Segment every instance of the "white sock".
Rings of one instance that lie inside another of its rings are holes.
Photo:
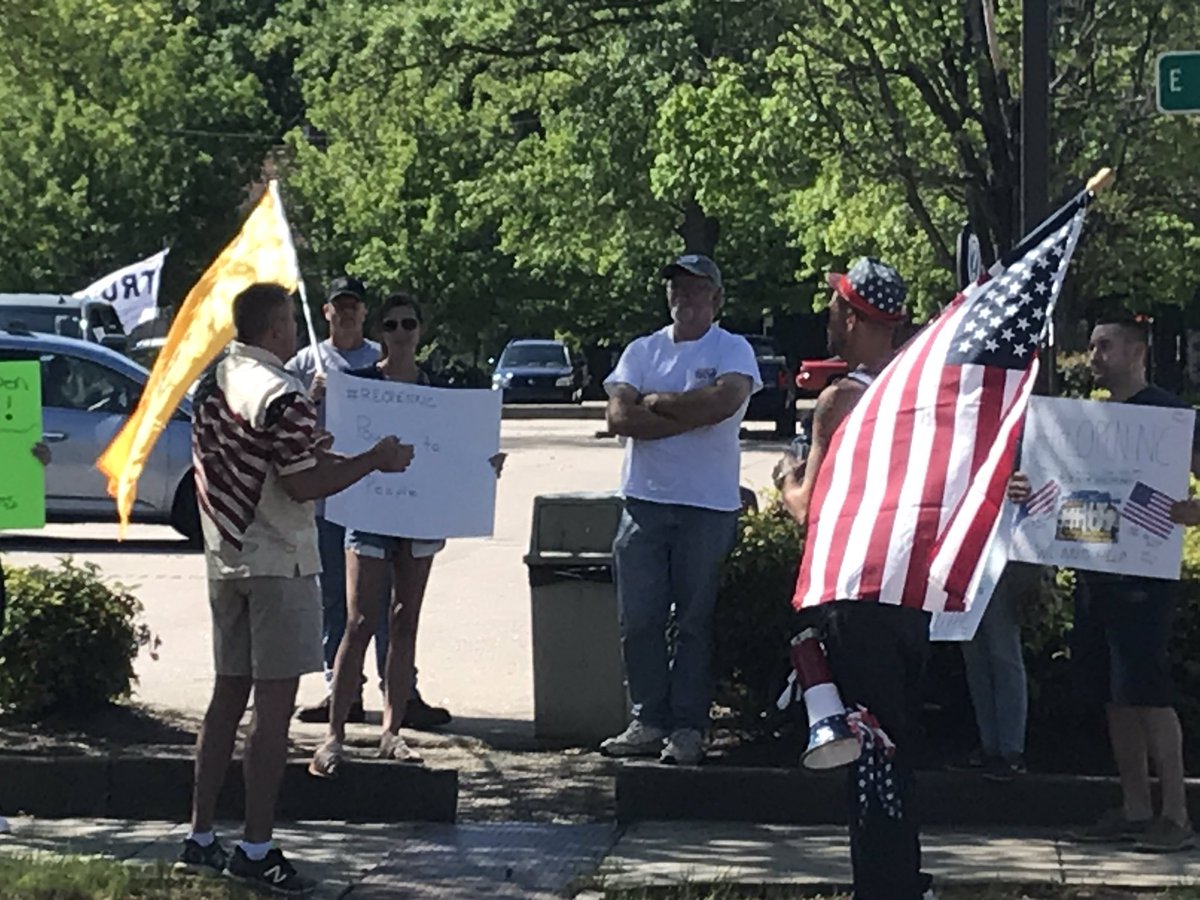
[[[268,841],[260,843],[251,843],[243,840],[238,842],[238,845],[242,850],[246,857],[252,861],[261,861],[273,847],[273,841]]]
[[[215,836],[214,831],[210,830],[205,832],[201,832],[189,831],[188,839],[193,841],[202,847],[208,847],[215,841]]]

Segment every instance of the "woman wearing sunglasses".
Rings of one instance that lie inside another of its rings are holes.
[[[445,541],[412,539],[348,529],[346,535],[347,625],[334,665],[329,731],[326,741],[316,752],[308,770],[318,777],[335,777],[344,759],[345,724],[353,701],[358,692],[365,652],[381,616],[388,615],[390,641],[386,664],[383,724],[379,755],[383,758],[415,763],[422,761],[418,753],[406,744],[399,731],[411,690],[419,615],[434,556],[444,545]],[[430,386],[437,386],[415,359],[421,339],[422,315],[416,299],[400,292],[387,298],[381,310],[380,323],[381,360],[373,366],[348,372],[352,376]],[[499,453],[489,459],[499,478],[506,454]]]

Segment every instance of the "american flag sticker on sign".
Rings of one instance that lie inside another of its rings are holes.
[[[1132,489],[1129,497],[1121,506],[1120,515],[1131,523],[1156,536],[1165,539],[1171,535],[1175,526],[1170,517],[1170,511],[1174,501],[1170,496],[1138,480]]]

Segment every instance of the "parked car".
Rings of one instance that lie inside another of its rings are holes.
[[[584,368],[577,366],[564,342],[551,340],[518,339],[509,342],[496,362],[492,378],[492,389],[503,391],[503,402],[581,402],[586,380]]]
[[[46,509],[48,519],[62,521],[114,521],[116,503],[107,493],[105,476],[96,468],[96,461],[136,407],[148,377],[146,369],[124,355],[94,343],[15,328],[0,331],[0,361],[30,360],[39,362],[41,370],[43,419],[43,438],[51,447],[54,459],[46,471]],[[192,471],[190,402],[185,399],[171,418],[150,455],[140,480],[133,515],[135,521],[169,524],[195,544],[202,540]]]
[[[828,385],[846,376],[849,370],[848,364],[838,356],[822,359],[802,360],[796,379],[797,388],[804,394],[814,396],[820,393]]]
[[[760,335],[743,335],[754,349],[763,388],[751,397],[745,420],[751,421],[772,421],[775,425],[775,435],[782,437],[791,437],[795,435],[796,423],[795,402],[796,398],[794,376],[786,357],[779,349],[772,338]]]
[[[12,327],[41,333],[81,339],[125,352],[128,341],[114,307],[107,301],[56,294],[0,294],[0,328]]]

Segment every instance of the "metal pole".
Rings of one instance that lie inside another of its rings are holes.
[[[1049,0],[1022,0],[1022,89],[1021,112],[1021,211],[1022,233],[1030,233],[1046,215],[1049,202],[1049,131],[1050,21]],[[1056,392],[1056,367],[1053,328],[1052,323],[1050,337],[1041,355],[1042,363],[1038,386],[1039,392],[1052,395]]]

